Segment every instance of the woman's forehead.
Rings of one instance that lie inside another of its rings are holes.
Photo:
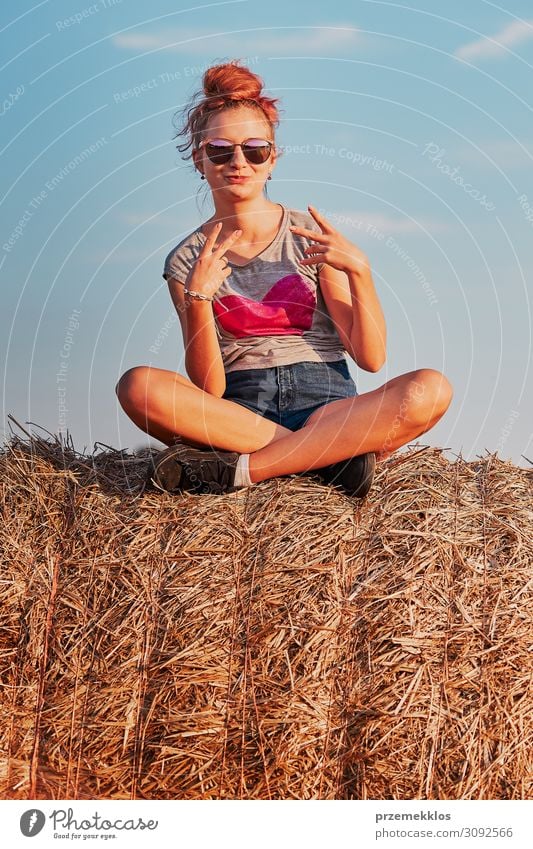
[[[270,135],[270,131],[266,120],[262,120],[255,110],[244,108],[238,109],[225,109],[212,116],[207,124],[206,131],[210,136],[219,135],[230,140],[234,139],[238,140],[242,137],[250,138],[255,137],[263,137],[267,134]]]

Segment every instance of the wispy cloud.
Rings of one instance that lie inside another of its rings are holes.
[[[533,147],[529,139],[524,138],[515,140],[483,140],[477,141],[477,147],[487,155],[482,155],[479,150],[471,146],[461,148],[456,155],[461,162],[472,163],[481,168],[494,168],[490,158],[505,171],[511,169],[532,168]]]
[[[125,212],[118,212],[116,217],[119,222],[134,227],[138,225],[150,222],[151,223],[156,223],[160,226],[160,221],[158,221],[158,217],[161,213],[148,211],[144,212],[140,211],[134,212],[129,211]]]
[[[346,233],[357,231],[364,233],[372,233],[372,228],[379,232],[388,235],[407,233],[423,234],[425,230],[431,233],[440,232],[449,229],[440,221],[424,217],[412,219],[406,216],[394,216],[364,210],[338,210],[332,211],[324,210],[323,214],[333,226]]]
[[[93,251],[85,256],[80,255],[80,262],[84,261],[92,268],[98,263],[103,263],[107,266],[115,264],[120,264],[129,274],[132,270],[132,266],[139,266],[147,267],[154,260],[148,256],[152,251],[151,247],[147,245],[146,247],[133,248],[135,247],[121,248],[107,252]],[[164,251],[159,250],[160,257]]]
[[[361,34],[352,24],[330,23],[326,26],[277,27],[249,30],[242,32],[210,32],[202,28],[155,32],[139,31],[114,35],[113,42],[117,48],[128,50],[150,50],[159,49],[194,55],[208,53],[217,55],[240,56],[245,44],[247,55],[255,53],[264,55],[270,53],[277,55],[301,51],[306,54],[325,51],[329,54],[342,51],[360,43]]]
[[[505,47],[510,48],[522,42],[533,39],[533,19],[514,21],[506,26],[491,37],[486,36],[461,46],[455,50],[454,55],[463,59],[489,58],[493,57],[497,58],[506,54]]]

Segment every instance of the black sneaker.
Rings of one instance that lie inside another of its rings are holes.
[[[188,492],[194,494],[218,494],[237,491],[242,487],[234,487],[236,465],[240,454],[235,452],[229,452],[218,449],[198,449],[180,442],[164,450],[152,460],[148,471],[147,484],[171,493]]]
[[[371,488],[375,472],[376,460],[375,454],[371,452],[337,462],[331,465],[311,470],[302,474],[316,475],[327,484],[340,487],[347,494],[353,497],[364,498]]]

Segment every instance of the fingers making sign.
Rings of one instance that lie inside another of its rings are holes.
[[[305,249],[306,258],[299,261],[303,265],[310,265],[318,263],[325,263],[340,271],[347,273],[359,273],[368,268],[368,260],[365,254],[355,245],[347,239],[331,225],[323,215],[319,214],[313,206],[307,206],[310,213],[321,229],[321,233],[303,227],[293,226],[289,228],[292,232],[309,238],[313,243]]]
[[[206,296],[212,298],[227,277],[231,274],[231,270],[225,257],[224,253],[232,247],[242,234],[240,229],[234,231],[215,248],[215,243],[220,231],[223,222],[218,222],[213,228],[189,273],[185,284],[189,289]]]

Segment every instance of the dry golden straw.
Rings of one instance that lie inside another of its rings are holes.
[[[96,444],[92,456],[77,455],[70,441],[46,440],[26,432],[27,440],[13,434],[0,453],[2,504],[0,796],[6,799],[530,799],[532,778],[531,605],[533,528],[532,473],[490,455],[473,462],[446,460],[439,449],[418,445],[380,464],[371,494],[362,503],[310,477],[280,477],[229,495],[173,495],[143,489],[150,449],[131,454]]]

